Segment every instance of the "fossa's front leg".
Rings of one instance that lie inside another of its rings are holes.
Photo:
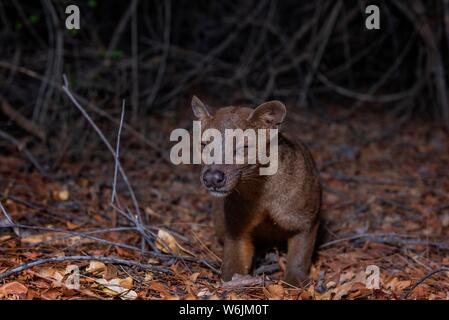
[[[307,280],[312,260],[312,256],[319,223],[315,223],[310,229],[301,232],[291,237],[288,241],[288,248],[285,281],[292,285],[299,287],[303,285]]]
[[[215,199],[212,204],[212,213],[213,221],[215,232],[220,243],[224,243],[225,233],[225,227],[226,229],[225,222],[224,203],[222,199]]]
[[[222,268],[222,277],[225,282],[231,280],[234,274],[248,274],[250,270],[252,263],[254,252],[254,247],[253,243],[251,239],[246,237],[234,239],[236,238],[226,237],[224,243],[224,250]]]

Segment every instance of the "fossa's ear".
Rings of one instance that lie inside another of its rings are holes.
[[[260,105],[255,109],[253,111],[250,115],[247,120],[263,128],[277,128],[283,121],[285,117],[286,113],[286,106],[281,102],[276,100],[272,101],[266,102]]]
[[[198,97],[194,96],[192,98],[191,104],[194,115],[200,120],[202,120],[211,117],[211,115],[205,103],[202,102]]]

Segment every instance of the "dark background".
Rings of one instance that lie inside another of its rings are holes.
[[[211,102],[219,105],[243,103],[255,104],[273,98],[284,100],[293,108],[326,111],[327,104],[337,104],[350,114],[354,109],[381,106],[379,110],[401,116],[419,115],[440,123],[449,124],[447,81],[449,28],[447,3],[443,1],[303,1],[129,1],[1,1],[1,94],[4,99],[57,143],[58,132],[63,124],[74,116],[71,111],[61,107],[65,102],[60,91],[63,72],[69,79],[71,88],[86,99],[100,105],[112,115],[118,115],[122,98],[127,100],[129,119],[138,128],[143,127],[138,122],[140,116],[173,111],[186,106],[192,93],[208,97]],[[65,30],[65,7],[70,4],[78,4],[81,12],[81,30]],[[370,4],[377,4],[381,11],[381,30],[366,30],[364,9]],[[10,126],[9,120],[2,115],[2,128]],[[33,78],[26,70],[35,71]]]

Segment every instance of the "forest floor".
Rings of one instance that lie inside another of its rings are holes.
[[[30,168],[28,161],[15,151],[0,156],[0,196],[3,205],[14,222],[23,226],[15,229],[4,227],[9,221],[0,214],[0,298],[57,299],[136,299],[438,299],[449,299],[449,229],[449,138],[445,131],[431,123],[418,119],[401,123],[389,116],[374,112],[357,114],[341,122],[323,120],[318,114],[290,112],[285,129],[291,136],[300,138],[310,147],[321,173],[324,190],[325,233],[319,243],[311,272],[311,283],[304,288],[294,288],[282,282],[285,259],[285,252],[274,249],[256,261],[253,276],[236,278],[229,283],[222,283],[218,273],[222,248],[215,237],[210,214],[210,199],[200,184],[198,166],[175,166],[157,156],[154,150],[141,144],[124,130],[121,146],[121,162],[135,191],[146,232],[157,238],[159,253],[152,253],[148,246],[141,247],[141,232],[124,218],[110,205],[114,172],[114,159],[106,154],[98,138],[92,148],[86,145],[83,157],[76,161],[62,160],[58,169],[45,176]],[[148,120],[148,126],[158,132],[151,139],[164,149],[171,129],[191,126],[191,120],[167,116]],[[33,261],[54,257],[62,260],[42,264],[16,272],[1,280],[1,273]],[[118,200],[135,214],[128,190],[120,179],[117,188]],[[111,260],[77,260],[71,256],[98,256],[137,262],[145,265],[126,266]],[[80,288],[70,289],[65,284],[74,276],[67,271],[79,268]],[[380,278],[379,288],[369,288],[367,284],[378,271]],[[338,111],[332,111],[334,117],[339,116]]]

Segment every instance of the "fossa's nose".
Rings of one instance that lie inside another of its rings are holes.
[[[204,185],[208,188],[220,188],[224,186],[226,181],[226,177],[225,175],[222,171],[218,170],[207,170],[203,175],[203,179]]]

